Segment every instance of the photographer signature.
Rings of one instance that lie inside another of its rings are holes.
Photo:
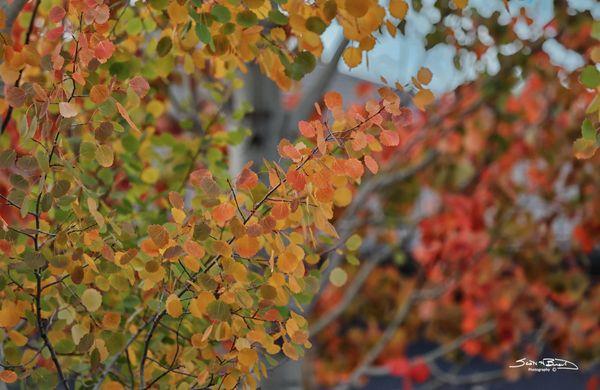
[[[574,363],[564,359],[556,358],[544,358],[540,360],[533,360],[526,358],[522,358],[515,361],[515,365],[510,365],[509,368],[513,368],[528,367],[532,371],[542,371],[547,372],[551,370],[555,372],[558,370],[579,370],[579,367]]]

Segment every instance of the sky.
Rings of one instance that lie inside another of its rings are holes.
[[[432,70],[433,78],[429,86],[436,95],[455,89],[457,86],[474,79],[481,73],[496,74],[499,70],[498,56],[510,54],[520,48],[518,43],[497,47],[484,25],[474,31],[470,17],[456,13],[442,17],[435,6],[436,0],[424,0],[422,8],[417,13],[411,6],[406,17],[405,35],[398,33],[395,38],[385,33],[377,38],[378,42],[374,49],[365,56],[364,60],[358,67],[350,69],[341,61],[337,68],[340,72],[362,79],[378,83],[382,75],[391,84],[397,81],[404,85],[409,84],[410,80],[422,66]],[[547,38],[542,48],[549,54],[552,62],[570,72],[584,65],[584,59],[578,54],[567,49],[551,37],[552,32],[542,28],[553,18],[553,0],[513,0],[509,2],[510,14],[518,16],[520,8],[525,7],[527,14],[535,22],[529,27],[523,19],[516,24],[515,31],[521,40],[537,39],[543,35]],[[428,49],[425,48],[425,37],[434,30],[432,25],[442,23],[455,31],[455,35],[459,42],[469,43],[477,38],[490,47],[479,61],[474,54],[464,50],[458,53],[459,69],[454,65],[454,59],[457,54],[455,47],[447,44],[438,44]],[[471,0],[465,13],[476,12],[487,18],[497,11],[497,23],[508,24],[511,17],[501,0]],[[342,28],[334,23],[323,35],[324,51],[322,58],[324,62],[330,61],[337,46],[343,38]],[[569,4],[573,11],[582,12],[589,10],[595,19],[600,19],[600,2],[596,0],[568,0]],[[379,4],[387,8],[388,0],[380,0]]]

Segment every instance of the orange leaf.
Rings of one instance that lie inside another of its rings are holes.
[[[241,189],[246,190],[252,190],[258,183],[258,175],[248,168],[253,164],[250,161],[243,169],[239,175],[236,181],[236,186]]]
[[[301,133],[304,137],[308,138],[312,138],[314,137],[316,133],[314,128],[309,122],[305,121],[300,121],[298,125]]]
[[[139,134],[141,133],[137,126],[136,125],[131,119],[125,108],[118,102],[116,102],[116,107],[120,114],[134,131],[135,133]]]
[[[235,207],[229,203],[223,203],[213,209],[211,213],[212,216],[219,226],[223,226],[230,220],[234,217],[235,213]]]
[[[235,250],[241,257],[248,258],[252,258],[257,253],[260,248],[260,243],[258,239],[249,235],[245,235],[235,240],[234,245]]]
[[[306,184],[306,176],[301,172],[294,169],[292,169],[287,173],[286,177],[287,181],[291,184],[294,189],[299,192],[303,190]]]
[[[4,382],[5,383],[13,383],[18,379],[17,375],[14,371],[10,370],[4,370],[0,372],[0,381]]]
[[[169,236],[167,230],[163,226],[157,225],[150,225],[148,228],[148,232],[152,240],[156,246],[160,248],[164,247],[168,244],[169,240]]]
[[[107,100],[110,95],[110,91],[109,89],[106,85],[98,84],[100,85],[95,85],[91,88],[90,93],[90,97],[93,102],[97,104],[100,104]]]
[[[371,173],[375,174],[378,172],[379,168],[377,163],[371,156],[367,155],[364,158],[364,163]]]
[[[341,107],[343,102],[342,96],[339,93],[331,91],[332,92],[327,92],[324,97],[324,101],[326,106],[331,110],[335,109],[337,107]]]

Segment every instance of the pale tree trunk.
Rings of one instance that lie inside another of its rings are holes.
[[[258,171],[263,165],[263,160],[272,161],[279,161],[279,156],[277,150],[277,146],[282,138],[294,139],[297,134],[296,124],[300,120],[307,119],[314,108],[314,103],[318,101],[331,83],[336,71],[338,62],[347,43],[345,39],[338,43],[338,47],[330,63],[322,64],[303,82],[302,95],[302,101],[296,109],[292,112],[285,111],[282,105],[282,93],[275,83],[262,74],[258,66],[253,64],[248,67],[248,72],[242,76],[245,86],[234,94],[234,106],[238,107],[245,102],[250,103],[254,110],[246,116],[244,125],[250,128],[253,134],[241,144],[230,148],[230,173],[234,178],[248,161],[254,161],[253,170]],[[310,372],[311,368],[303,359],[293,362],[282,355],[277,357],[282,362],[269,371],[268,377],[261,382],[260,386],[261,390],[295,390],[315,388],[314,375]]]

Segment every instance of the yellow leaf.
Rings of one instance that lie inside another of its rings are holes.
[[[166,310],[168,314],[172,317],[176,318],[180,316],[183,312],[183,307],[181,302],[179,298],[176,294],[172,294],[167,298],[166,305]]]
[[[353,68],[357,66],[361,63],[362,59],[362,52],[359,48],[353,47],[348,47],[344,50],[343,55],[343,57],[344,61],[349,68]]]
[[[247,367],[252,367],[258,360],[258,356],[256,351],[252,349],[248,348],[246,348],[239,351],[238,356],[238,361],[243,365]]]
[[[421,109],[419,110],[424,110],[426,106],[430,105],[434,100],[435,98],[433,94],[430,90],[424,89],[422,89],[417,92],[413,98],[413,102],[417,108]]]
[[[140,177],[141,177],[142,181],[149,184],[153,184],[157,182],[160,176],[160,171],[156,168],[152,167],[148,167],[143,170]]]
[[[297,351],[292,344],[285,342],[283,345],[283,351],[286,356],[293,360],[298,360],[299,356]]]
[[[330,274],[329,279],[332,284],[337,287],[341,287],[342,286],[347,282],[348,276],[346,272],[342,268],[336,267]]]
[[[468,4],[468,0],[454,0],[454,4],[460,9],[464,9]]]
[[[348,187],[344,186],[344,187],[337,188],[334,193],[334,202],[336,206],[343,207],[347,206],[351,202],[352,198],[352,193],[350,189]]]
[[[107,168],[112,166],[114,162],[114,153],[112,149],[109,145],[99,145],[95,152],[95,156],[98,163],[102,166]]]
[[[81,296],[81,301],[88,311],[93,312],[99,309],[102,303],[102,296],[100,292],[94,289],[90,288],[90,289],[85,290]]]
[[[181,224],[183,223],[186,217],[186,215],[184,211],[180,209],[174,207],[170,209],[173,217],[173,219],[176,223]]]
[[[175,24],[181,24],[187,22],[188,18],[188,13],[186,5],[181,5],[176,1],[170,1],[167,10],[171,23],[172,22]]]
[[[8,332],[8,334],[9,338],[19,347],[23,346],[27,343],[28,339],[27,337],[15,330],[12,330]]]

